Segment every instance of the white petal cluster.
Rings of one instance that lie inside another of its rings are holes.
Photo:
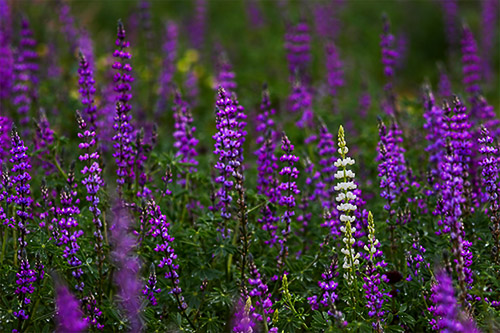
[[[379,245],[379,241],[375,238],[375,227],[372,213],[370,212],[369,211],[368,218],[368,231],[369,229],[368,238],[368,242],[369,244],[364,245],[364,250],[368,252],[370,254],[370,258],[372,258],[374,253],[375,254],[377,250],[377,246]]]
[[[342,191],[349,190],[353,190],[357,188],[357,185],[352,181],[348,181],[350,182],[341,182],[334,186],[335,191]]]
[[[336,160],[338,161],[334,162],[334,164],[337,168],[342,167],[344,167],[348,165],[354,165],[355,161],[355,160],[349,157],[345,157],[347,158],[340,158]]]

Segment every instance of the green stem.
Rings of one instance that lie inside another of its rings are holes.
[[[57,160],[57,159],[55,156],[53,160],[54,162],[54,164],[58,170],[64,178],[65,180],[69,177],[67,175],[62,168]]]
[[[5,254],[6,250],[6,246],[8,235],[8,228],[5,228],[4,232],[3,233],[2,245],[2,249],[0,257],[0,266],[3,262],[3,261]],[[4,229],[3,227],[2,229]]]

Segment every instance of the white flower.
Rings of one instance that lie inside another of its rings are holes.
[[[345,234],[346,230],[344,226],[341,226],[340,229],[343,234],[344,232]]]
[[[347,211],[353,211],[357,209],[357,206],[349,203],[343,203],[337,206],[337,210],[346,212]]]
[[[346,195],[347,199],[351,201],[352,200],[354,200],[358,197],[353,193],[354,192],[348,191]]]
[[[342,158],[336,159],[338,160],[334,162],[334,164],[337,168],[342,167],[344,167],[348,165],[352,165],[356,163],[355,162],[352,158],[348,157],[347,157],[343,159]]]
[[[343,267],[345,269],[347,269],[351,267],[351,265],[346,262],[344,262]]]
[[[348,147],[344,146],[345,147],[341,147],[338,149],[338,153],[342,155],[343,154],[347,154],[349,150]]]
[[[336,198],[336,201],[341,202],[339,201],[343,201],[346,197],[346,194],[342,192],[341,193],[340,192]]]
[[[349,216],[342,214],[340,217],[341,222],[349,222],[351,223],[355,221],[355,217],[353,216]],[[344,232],[345,234],[345,231]]]

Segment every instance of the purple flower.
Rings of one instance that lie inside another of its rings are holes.
[[[205,0],[195,0],[194,16],[191,20],[188,26],[188,31],[191,43],[194,48],[200,50],[203,48],[205,40],[207,14],[208,8],[208,2]]]
[[[445,98],[450,98],[452,95],[452,88],[451,83],[447,74],[445,70],[441,68],[440,69],[440,73],[438,87],[438,93],[440,97]]]
[[[175,72],[175,63],[177,56],[178,30],[177,23],[170,21],[165,24],[165,37],[163,47],[163,58],[162,71],[160,75],[159,84],[157,110],[158,113],[165,111],[167,99],[170,97],[173,91],[174,84],[173,79]]]
[[[173,136],[175,140],[174,145],[177,151],[175,156],[179,158],[179,162],[188,164],[186,171],[189,173],[193,173],[197,171],[198,162],[196,159],[197,154],[196,147],[198,141],[194,136],[197,127],[192,126],[193,118],[189,107],[187,103],[183,101],[179,91],[176,91],[174,98],[173,116],[175,122]],[[185,181],[186,172],[182,171],[178,176],[182,179],[180,184],[185,184],[186,180]]]
[[[113,153],[118,167],[117,171],[118,179],[117,177],[118,192],[121,197],[123,189],[122,188],[125,183],[129,183],[134,177],[134,161],[135,153],[132,145],[133,137],[132,139],[133,127],[131,123],[132,117],[130,114],[131,106],[129,102],[132,97],[131,90],[131,85],[133,79],[130,73],[132,68],[128,61],[131,57],[130,53],[125,50],[131,45],[125,38],[125,30],[123,24],[119,20],[117,38],[115,43],[117,47],[113,54],[116,59],[112,67],[116,71],[113,80],[115,82],[116,102],[116,111],[115,122],[113,127],[116,133],[113,139],[115,152]]]
[[[284,132],[282,135],[282,143],[281,148],[283,153],[279,160],[282,164],[282,167],[279,173],[282,176],[283,180],[278,186],[280,193],[278,204],[286,209],[281,216],[281,221],[284,225],[282,232],[282,237],[279,241],[281,247],[279,255],[277,258],[277,264],[280,269],[284,268],[285,261],[288,255],[288,248],[287,244],[288,238],[291,232],[291,227],[292,219],[295,214],[294,210],[295,204],[295,195],[300,193],[295,180],[298,178],[299,171],[294,165],[299,161],[299,157],[293,155],[294,147]]]
[[[74,54],[77,47],[78,41],[78,33],[74,19],[73,15],[71,13],[71,9],[68,3],[64,0],[59,2],[59,20],[62,25],[63,32],[65,36],[67,44],[69,42],[71,54]]]
[[[465,332],[478,333],[480,332],[473,321],[460,311],[460,307],[455,297],[454,293],[453,282],[450,276],[443,269],[439,269],[435,274],[436,282],[432,288],[432,294],[431,299],[434,304],[429,307],[428,309],[434,317],[430,322],[434,330],[438,330],[441,332]]]
[[[242,111],[236,100],[230,98],[224,89],[220,88],[218,92],[218,99],[216,102],[216,127],[218,131],[213,137],[215,141],[214,148],[214,154],[218,155],[218,160],[215,166],[219,173],[215,180],[220,187],[217,192],[218,204],[217,202],[216,209],[220,210],[225,225],[218,228],[223,237],[227,237],[230,231],[227,227],[227,223],[232,218],[231,207],[232,197],[231,193],[235,188],[235,183],[243,179],[242,171],[243,155],[243,144],[246,133],[244,130],[246,123],[243,121],[245,117]]]
[[[17,295],[19,303],[18,310],[13,312],[13,315],[20,321],[29,319],[29,314],[27,308],[31,302],[30,294],[34,293],[34,288],[33,283],[37,281],[36,275],[36,271],[30,268],[29,262],[27,258],[26,252],[23,247],[22,253],[19,257],[20,264],[19,266],[18,273],[16,273],[16,281],[17,287],[14,293]]]
[[[12,123],[10,119],[8,117],[0,116],[0,161],[1,163],[5,163],[7,158],[10,147],[10,134]]]
[[[494,60],[492,56],[495,45],[496,38],[499,25],[498,26],[499,18],[500,4],[498,0],[486,0],[481,2],[482,6],[482,20],[481,25],[482,29],[481,40],[481,49],[483,57],[483,76],[489,80],[493,79],[495,73],[492,69]]]
[[[252,26],[252,28],[258,29],[262,27],[264,25],[264,21],[262,12],[257,2],[257,0],[250,0],[245,2],[245,6],[246,12]]]
[[[66,286],[59,284],[56,288],[56,300],[55,300],[57,312],[56,311],[57,327],[57,332],[83,332],[87,328],[88,324],[82,317],[82,312],[80,309],[80,302],[74,297]]]
[[[232,332],[239,333],[253,333],[256,325],[252,318],[251,307],[251,298],[246,298],[246,302],[239,298],[234,315],[232,326]]]
[[[289,97],[290,111],[293,113],[301,112],[301,117],[296,123],[297,127],[302,128],[313,129],[315,124],[314,119],[314,112],[312,106],[313,98],[311,93],[307,86],[299,81],[295,81],[291,95]],[[310,138],[310,141],[314,141],[314,138]]]
[[[451,45],[455,45],[458,41],[459,37],[458,28],[458,5],[456,0],[442,0],[438,2],[442,5],[442,7],[444,16],[445,28],[448,41]]]
[[[384,87],[386,95],[386,99],[383,103],[383,108],[387,115],[393,115],[396,110],[396,104],[395,95],[393,90],[394,80],[395,68],[399,55],[395,47],[395,37],[390,31],[390,23],[386,15],[383,16],[383,32],[380,36],[381,40],[380,44],[382,55],[382,62],[384,69],[384,74],[386,78],[386,83]]]
[[[253,318],[260,322],[265,322],[264,325],[269,328],[272,323],[272,318],[274,311],[272,308],[273,303],[271,297],[272,296],[267,285],[260,274],[256,265],[252,258],[249,258],[249,264],[250,278],[248,279],[248,283],[251,289],[248,295],[254,299],[255,299],[255,306],[251,305],[250,308]]]
[[[38,70],[38,63],[37,65],[38,55],[34,50],[36,46],[36,41],[32,38],[33,34],[29,27],[29,22],[25,19],[22,20],[21,38],[14,67],[16,79],[16,82],[13,88],[13,92],[15,96],[12,103],[17,106],[17,110],[20,116],[20,124],[23,128],[23,135],[29,135],[29,130],[28,125],[30,121],[30,114],[31,106],[37,98],[37,89],[38,79],[35,74]]]
[[[499,170],[498,163],[498,148],[486,127],[482,127],[481,132],[482,136],[478,140],[480,146],[479,151],[482,156],[482,160],[478,163],[482,167],[481,178],[485,191],[485,199],[490,203],[487,211],[492,224],[491,229],[495,244],[494,245],[497,249],[493,254],[497,262],[499,259],[498,248],[500,248],[500,211],[499,200],[498,175]]]
[[[324,39],[331,40],[335,40],[339,32],[341,27],[339,17],[339,13],[343,8],[346,2],[341,0],[342,1],[334,1],[324,2],[322,1],[314,2],[313,14],[314,16],[314,23],[317,35]]]
[[[79,35],[78,42],[78,46],[85,59],[88,64],[88,66],[89,70],[93,70],[95,68],[94,53],[92,39],[87,30],[82,30]]]
[[[141,292],[141,283],[139,279],[140,262],[138,258],[134,253],[134,248],[136,244],[136,239],[128,232],[132,225],[131,219],[122,203],[117,203],[114,209],[114,223],[111,229],[111,234],[113,245],[113,250],[111,254],[117,268],[115,275],[115,284],[118,290],[117,295],[120,304],[125,311],[129,322],[131,332],[137,332],[141,330],[142,324],[139,315],[141,308],[140,296]]]
[[[420,283],[424,283],[424,279],[422,275],[422,269],[425,268],[430,269],[430,263],[426,262],[425,257],[426,249],[421,245],[417,234],[413,239],[412,248],[407,252],[406,256],[407,266],[410,272],[405,280],[412,281],[416,279],[420,281]]]
[[[191,107],[195,107],[197,105],[197,101],[199,92],[198,87],[198,78],[196,74],[193,70],[189,70],[186,74],[184,82],[185,94],[189,103]]]
[[[372,104],[372,101],[370,93],[365,83],[362,86],[363,91],[359,97],[358,106],[359,104],[359,114],[361,117],[365,117],[368,115],[368,111],[369,111]]]
[[[53,163],[50,162],[46,159],[50,159],[51,152],[50,151],[50,147],[54,141],[54,131],[50,127],[50,125],[44,110],[42,108],[39,113],[39,119],[36,123],[36,131],[34,139],[34,146],[35,150],[39,151],[38,157],[42,162],[42,167],[46,170],[46,174],[50,174],[55,168]]]
[[[232,71],[232,66],[227,57],[223,52],[219,59],[218,64],[217,76],[215,88],[217,89],[221,87],[226,91],[226,93],[230,95],[236,91],[237,85],[235,81],[235,74],[233,70]]]
[[[480,88],[479,83],[481,79],[481,61],[478,55],[478,50],[477,45],[471,30],[468,27],[464,27],[461,42],[462,50],[463,78],[463,82],[465,86],[465,90],[473,97],[475,94],[480,92]]]
[[[11,47],[12,28],[11,25],[11,10],[6,0],[0,0],[0,100],[7,99],[10,95],[14,79],[14,64],[13,53]],[[1,106],[6,104],[3,100],[0,104],[0,110],[2,114],[6,114],[6,110]]]
[[[71,273],[76,280],[75,290],[83,291],[84,285],[82,278],[83,273],[82,266],[82,261],[78,258],[82,255],[79,254],[80,246],[78,243],[78,239],[83,236],[83,232],[79,227],[77,218],[80,213],[80,209],[78,207],[80,200],[76,198],[77,194],[76,190],[77,186],[74,175],[74,164],[73,164],[66,180],[66,187],[60,192],[60,205],[56,207],[50,207],[53,214],[52,224],[48,229],[52,231],[55,244],[63,248],[63,257],[72,268]]]
[[[157,304],[157,300],[155,294],[161,292],[161,289],[157,287],[157,278],[156,274],[155,265],[151,264],[150,270],[150,274],[147,283],[142,290],[143,295],[147,296],[147,298],[152,306],[158,305]]]
[[[87,60],[86,56],[82,53],[80,53],[80,59],[78,72],[79,74],[79,78],[78,82],[79,86],[79,92],[81,96],[81,102],[84,107],[84,113],[86,121],[89,123],[89,130],[96,131],[97,115],[97,106],[96,108],[94,97],[96,90],[94,86],[95,82],[93,72],[89,62]]]
[[[289,26],[285,35],[285,49],[287,52],[287,56],[290,76],[291,80],[296,77],[300,80],[307,81],[306,72],[311,59],[311,53],[310,55],[311,45],[310,47],[311,40],[308,23],[304,22],[299,22],[297,25]]]
[[[332,42],[325,46],[326,56],[327,84],[328,83],[330,95],[333,97],[337,96],[338,89],[344,85],[344,81],[343,64],[340,58],[336,45]]]

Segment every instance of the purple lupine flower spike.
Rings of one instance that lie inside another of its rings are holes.
[[[418,280],[420,283],[424,283],[424,279],[422,275],[422,269],[425,268],[430,269],[430,263],[426,261],[424,256],[427,250],[421,245],[418,234],[413,237],[413,242],[410,251],[407,251],[406,256],[407,266],[409,271],[410,271],[406,279],[408,281]]]
[[[394,84],[395,68],[399,55],[395,47],[395,36],[391,32],[389,19],[384,14],[383,19],[383,32],[380,36],[381,40],[380,44],[382,55],[382,62],[384,71],[383,71],[386,78],[386,83],[384,87],[386,98],[382,106],[387,115],[393,115],[396,111],[396,99],[394,91]]]
[[[90,206],[89,209],[92,214],[92,221],[94,225],[94,239],[95,237],[94,249],[97,255],[97,260],[99,264],[99,274],[102,278],[102,268],[104,260],[103,239],[103,224],[101,220],[101,208],[99,192],[104,183],[101,177],[102,170],[99,164],[99,154],[96,146],[95,131],[90,129],[79,113],[77,113],[77,120],[80,131],[77,136],[83,141],[78,145],[82,152],[79,157],[79,160],[84,163],[81,173],[84,177],[82,184],[86,189],[87,194],[85,197]]]
[[[82,267],[81,254],[79,254],[80,246],[77,240],[83,236],[83,230],[80,229],[77,218],[80,213],[78,206],[80,202],[78,198],[76,198],[77,194],[76,190],[77,186],[74,175],[74,164],[72,164],[66,180],[66,187],[60,192],[60,206],[56,207],[51,207],[54,216],[52,224],[49,228],[53,233],[53,237],[56,245],[63,248],[63,256],[66,260],[68,265],[72,268],[71,272],[76,281],[75,289],[82,292],[84,287],[84,283],[82,279],[83,272]]]
[[[220,87],[222,88],[230,95],[235,92],[237,88],[237,84],[235,81],[236,76],[232,68],[232,66],[228,59],[226,54],[223,52],[219,59],[217,76],[215,88],[217,89]]]
[[[245,117],[241,106],[239,106],[236,100],[229,97],[224,89],[221,87],[218,91],[218,99],[216,102],[216,126],[218,131],[213,137],[215,141],[214,148],[214,154],[218,155],[219,157],[215,167],[219,171],[219,175],[215,180],[220,186],[217,192],[217,196],[219,200],[217,207],[220,211],[225,225],[218,228],[223,237],[227,237],[230,231],[227,227],[228,221],[232,218],[231,207],[232,197],[231,193],[235,188],[235,181],[243,177],[241,171],[243,160],[243,143],[245,139],[245,135],[244,126],[247,124],[243,121]]]
[[[10,97],[14,79],[14,60],[11,47],[12,29],[11,10],[6,0],[0,0],[0,111],[4,116],[7,112],[2,107],[7,104],[4,100]]]
[[[80,54],[79,69],[78,68],[79,78],[78,82],[79,86],[79,91],[81,98],[81,102],[84,107],[84,113],[86,121],[89,125],[89,131],[96,131],[97,115],[97,109],[94,98],[96,90],[94,86],[95,82],[94,78],[93,71],[85,55],[81,52]]]
[[[305,82],[309,81],[306,75],[307,68],[311,60],[311,56],[310,52],[311,46],[310,47],[311,39],[308,25],[304,20],[296,25],[289,27],[285,37],[285,48],[287,52],[287,56],[291,81],[296,77]]]
[[[31,177],[29,171],[31,167],[29,158],[27,154],[27,148],[24,144],[15,128],[12,128],[12,146],[10,151],[11,155],[10,161],[12,165],[11,172],[11,180],[14,191],[9,200],[15,204],[16,214],[15,222],[18,234],[18,244],[19,246],[16,259],[19,261],[19,268],[16,277],[16,283],[18,286],[15,291],[19,301],[19,309],[13,312],[14,316],[18,318],[20,322],[29,318],[27,308],[31,301],[30,296],[34,291],[33,283],[36,281],[36,271],[30,268],[30,264],[27,257],[26,248],[28,244],[26,237],[30,232],[27,227],[29,222],[32,218],[31,208],[32,202],[30,184]]]
[[[124,310],[128,319],[131,332],[139,332],[142,328],[142,324],[139,315],[141,308],[140,296],[141,292],[141,283],[139,279],[140,262],[138,258],[134,253],[134,248],[136,244],[136,239],[129,233],[132,223],[131,218],[128,214],[122,203],[117,203],[114,209],[114,223],[111,229],[111,234],[113,245],[113,249],[111,255],[117,267],[115,275],[115,284],[118,290],[117,295],[119,303]]]
[[[291,230],[292,219],[295,214],[294,208],[296,204],[295,201],[295,195],[300,193],[295,180],[298,179],[299,171],[295,165],[299,160],[299,157],[293,155],[294,147],[284,132],[282,135],[282,143],[281,147],[283,154],[280,158],[280,162],[282,163],[282,167],[279,173],[283,178],[283,181],[277,186],[280,193],[278,204],[286,209],[280,219],[284,226],[282,232],[282,237],[279,241],[281,247],[279,255],[277,259],[278,268],[284,269],[285,261],[288,255],[288,247],[287,243]]]
[[[447,38],[450,45],[455,45],[459,41],[458,16],[458,5],[457,0],[442,0],[438,2],[442,5],[444,17],[445,29]]]
[[[196,129],[192,124],[193,120],[191,112],[187,103],[182,98],[179,91],[176,91],[174,98],[174,118],[175,122],[174,126],[175,130],[173,134],[174,140],[175,138],[174,146],[177,150],[175,157],[180,158],[179,162],[189,164],[186,170],[189,173],[193,173],[197,171],[198,162],[196,158],[198,154],[196,150],[196,145],[198,144],[198,140],[194,136]],[[185,172],[179,173],[180,180],[180,184],[185,184]]]
[[[262,27],[264,23],[263,15],[258,3],[257,4],[257,0],[251,0],[245,2],[245,6],[247,14],[248,17],[253,28],[258,29]]]
[[[359,98],[359,103],[358,101],[359,109],[359,115],[362,117],[366,117],[371,106],[372,105],[372,101],[370,93],[367,86],[366,87],[366,83],[362,83],[362,92]]]
[[[196,0],[195,3],[194,15],[189,25],[189,35],[191,44],[195,49],[199,50],[203,49],[204,44],[205,40],[207,15],[208,9],[208,1],[204,0]]]
[[[338,88],[343,87],[344,83],[343,62],[341,61],[337,46],[332,42],[327,44],[325,48],[326,52],[326,61],[327,77],[327,81],[329,88],[329,92],[332,97],[337,96]]]
[[[237,333],[253,333],[256,328],[256,324],[252,318],[251,303],[251,297],[247,297],[245,302],[243,299],[239,299],[237,304],[236,309],[233,320],[232,328],[232,332]]]
[[[8,117],[0,116],[0,163],[6,163],[10,148],[10,134],[12,123],[10,119]]]
[[[157,300],[155,294],[157,294],[161,292],[161,288],[157,288],[157,279],[155,265],[152,263],[150,267],[150,273],[147,284],[144,287],[142,291],[143,295],[147,296],[147,298],[152,306],[158,305],[157,304]]]
[[[174,89],[174,84],[173,79],[175,72],[175,63],[177,56],[178,30],[177,24],[172,21],[168,21],[165,27],[165,38],[163,46],[163,57],[162,72],[160,75],[159,81],[158,100],[156,112],[161,113],[165,110],[167,102],[171,95]]]
[[[62,25],[62,29],[66,39],[66,41],[70,46],[70,50],[73,55],[77,48],[78,36],[78,32],[73,15],[71,13],[71,8],[68,2],[64,0],[58,1],[59,5],[59,20]]]
[[[498,264],[500,257],[498,249],[500,248],[500,208],[499,201],[500,195],[498,185],[499,160],[498,155],[498,149],[490,133],[486,127],[482,127],[481,132],[482,136],[478,140],[480,146],[479,151],[483,156],[479,164],[482,167],[481,176],[482,181],[485,188],[485,200],[489,201],[489,206],[487,210],[492,225],[490,227],[495,244],[492,246],[496,247],[496,251],[493,251],[493,256]]]
[[[338,259],[335,255],[331,260],[329,265],[321,276],[321,280],[317,282],[321,290],[320,296],[314,295],[308,298],[308,302],[313,310],[317,310],[321,308],[327,310],[328,315],[332,317],[340,328],[346,327],[347,323],[344,318],[344,314],[338,310],[335,304],[338,297],[336,290],[339,283],[334,281],[338,276]]]
[[[434,318],[430,322],[434,330],[438,330],[441,332],[463,332],[480,333],[475,323],[462,312],[455,296],[452,279],[444,269],[440,269],[435,273],[436,282],[432,288],[432,294],[431,299],[434,304],[429,307],[428,309],[432,314]]]
[[[267,285],[258,270],[252,257],[250,255],[249,262],[249,268],[250,278],[248,279],[248,283],[251,289],[248,296],[255,298],[255,306],[251,305],[250,310],[252,315],[257,321],[262,322],[269,332],[277,332],[277,328],[270,327],[272,323],[271,319],[274,312],[272,308],[273,303],[271,297],[272,296]]]
[[[129,102],[132,97],[131,90],[131,84],[133,81],[131,74],[132,68],[128,61],[132,56],[126,49],[130,46],[129,42],[125,40],[125,30],[121,21],[118,21],[118,28],[117,39],[115,43],[117,47],[113,54],[116,59],[112,67],[116,72],[113,79],[115,83],[116,101],[116,110],[115,123],[113,127],[116,133],[113,138],[115,151],[112,157],[115,157],[117,166],[117,177],[118,192],[121,197],[123,185],[135,178],[134,173],[134,160],[135,154],[132,144],[133,140],[132,135],[133,131],[132,118],[130,114],[131,108]]]
[[[56,298],[55,302],[56,306],[56,311],[57,327],[56,332],[62,333],[67,332],[84,332],[89,324],[82,318],[82,312],[80,309],[80,303],[64,284],[60,284],[56,286]]]
[[[15,96],[12,103],[17,106],[17,110],[20,116],[20,124],[23,128],[23,135],[29,135],[29,130],[28,125],[30,121],[30,111],[37,97],[36,90],[38,79],[35,74],[38,70],[38,65],[36,61],[38,58],[37,52],[33,51],[36,45],[36,41],[32,38],[33,34],[29,27],[29,22],[23,18],[22,25],[20,45],[17,54],[14,67],[16,78],[16,82],[13,88],[13,92]]]
[[[312,106],[313,101],[313,97],[307,86],[298,80],[294,82],[292,93],[289,97],[290,111],[294,113],[299,112],[301,113],[301,118],[295,124],[300,128],[304,128],[313,129],[315,124],[314,119],[314,114]],[[312,138],[307,138],[309,142],[315,140]]]
[[[260,112],[256,118],[256,124],[255,128],[258,135],[256,142],[259,146],[258,150],[254,153],[257,157],[257,169],[258,173],[257,180],[257,192],[266,196],[270,204],[274,204],[277,202],[279,193],[276,190],[277,182],[276,176],[278,167],[277,162],[277,157],[275,156],[276,140],[277,133],[276,133],[274,120],[272,118],[276,111],[271,107],[271,103],[268,90],[265,87],[262,95],[262,99],[260,107]],[[276,232],[279,219],[275,210],[271,209],[270,205],[266,204],[261,210],[258,222],[262,224],[262,229],[268,231],[270,239],[265,241],[271,248],[276,242],[278,238]]]
[[[446,72],[442,67],[439,71],[440,73],[438,85],[438,93],[441,98],[448,98],[452,97],[452,88],[451,83],[448,76]]]
[[[430,173],[429,175],[430,179],[434,179],[439,180],[439,164],[442,160],[445,152],[444,147],[445,146],[444,141],[445,140],[443,130],[444,112],[442,108],[437,105],[430,87],[425,87],[424,96],[424,117],[427,121],[423,126],[427,133],[425,137],[428,143],[427,147],[425,149],[429,154]],[[427,195],[432,195],[435,191],[439,189],[439,181],[436,181],[432,189],[426,192]]]
[[[500,10],[500,2],[497,0],[486,0],[481,2],[482,6],[482,20],[481,49],[483,57],[483,76],[490,81],[494,78],[493,63],[493,58],[492,56],[495,45],[495,41],[498,39],[497,35],[499,26]]]
[[[481,89],[479,83],[481,80],[481,61],[478,54],[478,48],[475,40],[471,30],[466,25],[463,29],[461,44],[462,48],[463,78],[463,82],[465,86],[465,90],[471,95],[471,98],[473,98],[475,94],[479,93]]]
[[[186,97],[191,107],[195,107],[197,105],[199,92],[198,85],[198,78],[196,74],[193,70],[189,70],[186,74],[184,82],[185,94]]]
[[[88,64],[89,70],[93,70],[95,68],[94,53],[93,42],[91,37],[88,31],[84,30],[82,30],[79,35],[78,42],[78,47],[81,53],[85,58],[85,59]]]

